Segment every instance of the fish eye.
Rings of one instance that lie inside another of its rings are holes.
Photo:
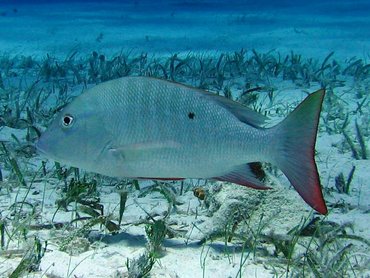
[[[66,127],[71,127],[74,121],[73,115],[72,117],[71,115],[67,114],[68,115],[64,115],[62,119],[62,126],[68,128]]]

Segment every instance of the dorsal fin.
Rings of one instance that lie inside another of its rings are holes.
[[[242,105],[242,104],[237,102],[215,94],[205,91],[201,91],[205,96],[209,97],[210,100],[215,101],[215,102],[229,111],[240,120],[240,121],[257,128],[260,128],[262,124],[266,123],[265,122],[268,118],[246,106]]]
[[[205,97],[209,100],[214,102],[223,107],[229,111],[242,122],[257,128],[260,128],[265,122],[268,118],[250,108],[230,99],[198,88],[183,84],[172,81],[157,78],[153,77],[134,77],[136,78],[157,80],[157,81],[173,85],[173,86],[186,88],[187,90],[199,93],[200,97]]]

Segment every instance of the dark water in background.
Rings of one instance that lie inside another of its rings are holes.
[[[83,52],[102,51],[107,53],[130,49],[137,51],[167,54],[182,51],[232,51],[242,49],[256,49],[262,51],[276,50],[284,52],[294,51],[308,55],[324,57],[331,51],[335,51],[337,55],[345,58],[356,56],[363,58],[368,58],[370,46],[370,1],[235,1],[160,1],[90,1],[0,1],[0,28],[0,50],[7,52],[42,55],[43,53],[66,54],[74,47]]]

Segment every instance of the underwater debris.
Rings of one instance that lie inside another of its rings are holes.
[[[5,220],[1,218],[0,221],[0,249],[3,250],[4,250],[5,246],[5,230],[6,222]]]
[[[8,150],[4,142],[1,142],[2,149],[5,156],[6,162],[8,162],[15,174],[18,180],[18,181],[22,186],[27,187],[27,183],[26,182],[23,174],[16,159],[15,158]]]
[[[200,187],[197,187],[193,189],[193,192],[194,196],[198,198],[198,199],[203,201],[204,199],[205,201],[206,195],[206,190],[204,188]]]
[[[155,264],[156,260],[152,255],[150,252],[145,252],[136,259],[127,259],[126,264],[126,268],[127,266],[128,273],[127,273],[129,278],[137,278],[144,277],[149,274],[152,269],[153,265]]]
[[[76,236],[68,242],[63,243],[64,247],[60,250],[67,253],[72,256],[78,256],[78,255],[88,251],[90,248],[91,243],[84,237],[80,237]]]
[[[356,146],[354,142],[350,136],[347,132],[343,130],[343,136],[345,137],[346,141],[351,149],[352,155],[356,160],[364,159],[368,159],[367,148],[363,134],[359,125],[356,120],[355,124],[356,136],[356,137],[359,147]]]
[[[337,176],[335,178],[335,186],[340,194],[341,193],[349,194],[350,185],[352,181],[353,177],[356,168],[357,167],[353,166],[348,176],[347,180],[345,180],[344,175],[342,172]]]
[[[91,82],[97,83],[129,75],[143,75],[167,78],[171,80],[182,81],[200,79],[196,84],[199,88],[214,89],[219,92],[224,86],[225,81],[248,75],[253,82],[263,82],[266,86],[271,84],[271,78],[281,77],[285,80],[291,80],[302,86],[307,86],[312,82],[318,82],[327,87],[335,88],[344,84],[339,79],[345,76],[353,77],[357,81],[362,81],[369,78],[370,64],[366,64],[364,60],[353,58],[343,62],[334,59],[334,52],[329,53],[323,62],[310,58],[305,59],[299,54],[292,52],[284,58],[281,53],[274,51],[259,54],[256,50],[248,51],[243,50],[220,54],[216,56],[189,53],[184,57],[178,53],[166,58],[160,58],[154,57],[149,59],[147,53],[142,53],[136,56],[130,52],[125,53],[109,58],[94,51],[90,57],[77,57],[77,51],[75,50],[68,54],[64,61],[60,61],[48,54],[41,63],[33,58],[21,56],[12,57],[6,56],[0,57],[0,69],[3,78],[9,76],[11,72],[18,69],[38,72],[41,79],[48,80],[74,77],[78,83],[87,83],[86,75]]]
[[[47,241],[44,242],[44,248],[40,239],[36,237],[35,237],[34,241],[32,245],[25,253],[16,269],[8,276],[11,278],[17,278],[25,274],[26,273],[35,272],[39,271],[39,267],[41,262],[41,260],[44,255],[46,251],[47,245]]]
[[[368,160],[367,152],[367,148],[363,134],[359,125],[357,121],[355,122],[356,134],[360,147],[361,153],[361,158],[366,160],[367,158]]]
[[[209,216],[213,217],[204,224],[208,227],[202,233],[199,243],[200,244],[217,239],[224,239],[226,238],[231,240],[235,234],[235,230],[242,221],[249,218],[264,199],[265,191],[259,191],[249,190],[245,188],[233,188],[233,190],[229,190],[224,187],[213,185],[209,189],[207,196],[204,201]]]
[[[161,245],[164,239],[168,232],[167,230],[167,226],[164,220],[156,220],[152,222],[154,223],[150,223],[145,226],[145,230],[146,236],[148,243],[147,249],[149,253],[150,253],[152,257],[157,258],[159,257],[162,250],[161,249]]]
[[[118,226],[120,226],[122,221],[124,210],[125,212],[125,208],[128,196],[128,192],[125,190],[120,192],[119,191],[120,197],[119,214]]]
[[[85,204],[98,204],[100,200],[97,196],[98,194],[97,189],[96,191],[97,185],[96,180],[88,181],[84,180],[80,180],[72,178],[69,182],[65,189],[63,190],[61,198],[56,201],[58,208],[63,208],[64,210],[68,210],[68,205],[73,202],[79,203],[84,205]]]

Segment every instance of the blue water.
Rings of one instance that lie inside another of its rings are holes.
[[[93,49],[110,53],[116,53],[122,50],[132,49],[138,51],[169,54],[174,52],[199,51],[233,51],[237,49],[256,49],[264,51],[275,49],[284,52],[294,51],[311,56],[323,57],[333,50],[338,56],[347,58],[351,56],[367,57],[369,51],[370,23],[370,1],[257,1],[204,1],[106,1],[102,4],[98,1],[9,1],[2,1],[0,8],[1,18],[0,43],[4,44],[4,50],[41,55],[46,52],[63,55],[69,52],[73,46],[89,53]]]

